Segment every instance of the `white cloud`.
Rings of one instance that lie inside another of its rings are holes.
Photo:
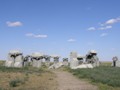
[[[112,19],[110,19],[104,23],[106,24],[109,25],[107,24],[112,24],[116,23],[120,21],[120,17]]]
[[[104,37],[108,35],[107,33],[103,33],[100,35],[100,37]]]
[[[113,24],[117,22],[117,20],[115,19],[111,19],[107,21],[106,20],[106,24]]]
[[[92,27],[88,28],[89,31],[100,30],[104,30],[111,29],[113,24],[120,22],[120,17],[116,18],[115,18],[107,20],[105,23],[98,23],[99,27],[95,28],[96,27]]]
[[[77,40],[73,39],[69,39],[68,42],[75,42]]]
[[[47,35],[34,35],[35,38],[47,38]]]
[[[32,33],[27,33],[26,36],[34,36],[34,34]]]
[[[13,22],[12,22],[8,21],[6,22],[7,26],[12,27],[16,27],[24,25],[19,21]]]
[[[106,29],[108,29],[112,28],[112,26],[106,26]]]
[[[88,29],[89,31],[93,31],[97,29],[94,27],[89,27]]]
[[[91,42],[86,43],[90,46],[91,46],[95,43]]]
[[[103,26],[105,25],[102,23],[98,23],[98,25],[102,27]]]
[[[98,30],[102,30],[111,29],[113,27],[111,26],[106,26],[98,28]]]
[[[39,34],[28,33],[25,35],[29,37],[40,38],[47,38],[49,36],[45,35]]]

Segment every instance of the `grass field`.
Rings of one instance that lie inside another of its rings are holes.
[[[0,90],[56,90],[57,83],[55,79],[56,76],[51,72],[43,68],[41,69],[33,68],[33,67],[17,68],[9,68],[2,66],[2,63],[0,66]]]
[[[91,69],[77,69],[75,70],[69,69],[70,72],[74,74],[73,75],[77,76],[78,78],[82,78],[90,80],[92,83],[96,83],[98,86],[100,90],[120,90],[120,68],[114,67],[109,66],[111,65],[110,63],[106,62],[107,63],[102,63],[100,67],[98,67]]]
[[[57,83],[55,79],[56,75],[44,68],[39,69],[31,67],[17,68],[8,68],[3,66],[4,61],[0,61],[0,90],[57,90]],[[100,67],[98,67],[91,69],[79,69],[73,70],[67,67],[61,68],[60,69],[69,71],[74,75],[81,79],[85,79],[89,80],[92,84],[94,84],[98,86],[99,90],[120,90],[120,68],[115,67],[111,67],[111,62],[103,62],[105,63],[101,63]]]

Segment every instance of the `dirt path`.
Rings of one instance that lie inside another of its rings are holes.
[[[65,71],[54,71],[55,75],[56,73],[57,79],[56,77],[58,84],[58,90],[98,90],[96,86],[92,85],[86,81],[81,80],[77,78],[70,73]]]

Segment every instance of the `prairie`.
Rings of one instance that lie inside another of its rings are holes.
[[[105,62],[100,64],[102,65],[99,67],[98,67],[91,69],[79,69],[73,70],[68,68],[68,69],[72,74],[76,76],[80,79],[87,79],[91,81],[91,83],[97,84],[100,90],[120,90],[120,79],[119,81],[120,77],[120,69],[119,67],[115,67],[109,66],[112,64],[109,62]]]
[[[54,70],[50,71],[49,69],[48,71],[44,65],[43,68],[37,69],[39,68],[35,68],[28,66],[30,67],[18,68],[8,68],[3,66],[4,61],[0,61],[0,90],[58,90],[58,80],[57,82],[56,78],[63,78],[61,77],[56,77],[56,74],[52,72],[54,72]],[[83,81],[87,81],[94,85],[98,87],[99,90],[120,90],[120,72],[120,68],[116,67],[111,67],[111,62],[102,62],[100,66],[92,69],[79,69],[73,70],[68,67],[63,67],[59,69],[58,70],[58,71],[63,71],[68,72],[68,71],[78,78],[81,82],[81,78]],[[65,80],[67,79],[63,79],[63,81]],[[61,73],[63,72],[59,72]]]
[[[55,76],[56,78],[55,74],[50,71],[46,70],[45,68],[39,69],[31,67],[17,68],[8,68],[0,65],[0,90],[56,90],[57,86],[57,81],[56,83]]]

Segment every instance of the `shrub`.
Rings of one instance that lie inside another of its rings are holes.
[[[1,88],[0,86],[0,90],[4,90]]]
[[[23,81],[19,79],[13,79],[15,80],[11,80],[9,83],[10,87],[17,87],[19,83],[23,83]]]

